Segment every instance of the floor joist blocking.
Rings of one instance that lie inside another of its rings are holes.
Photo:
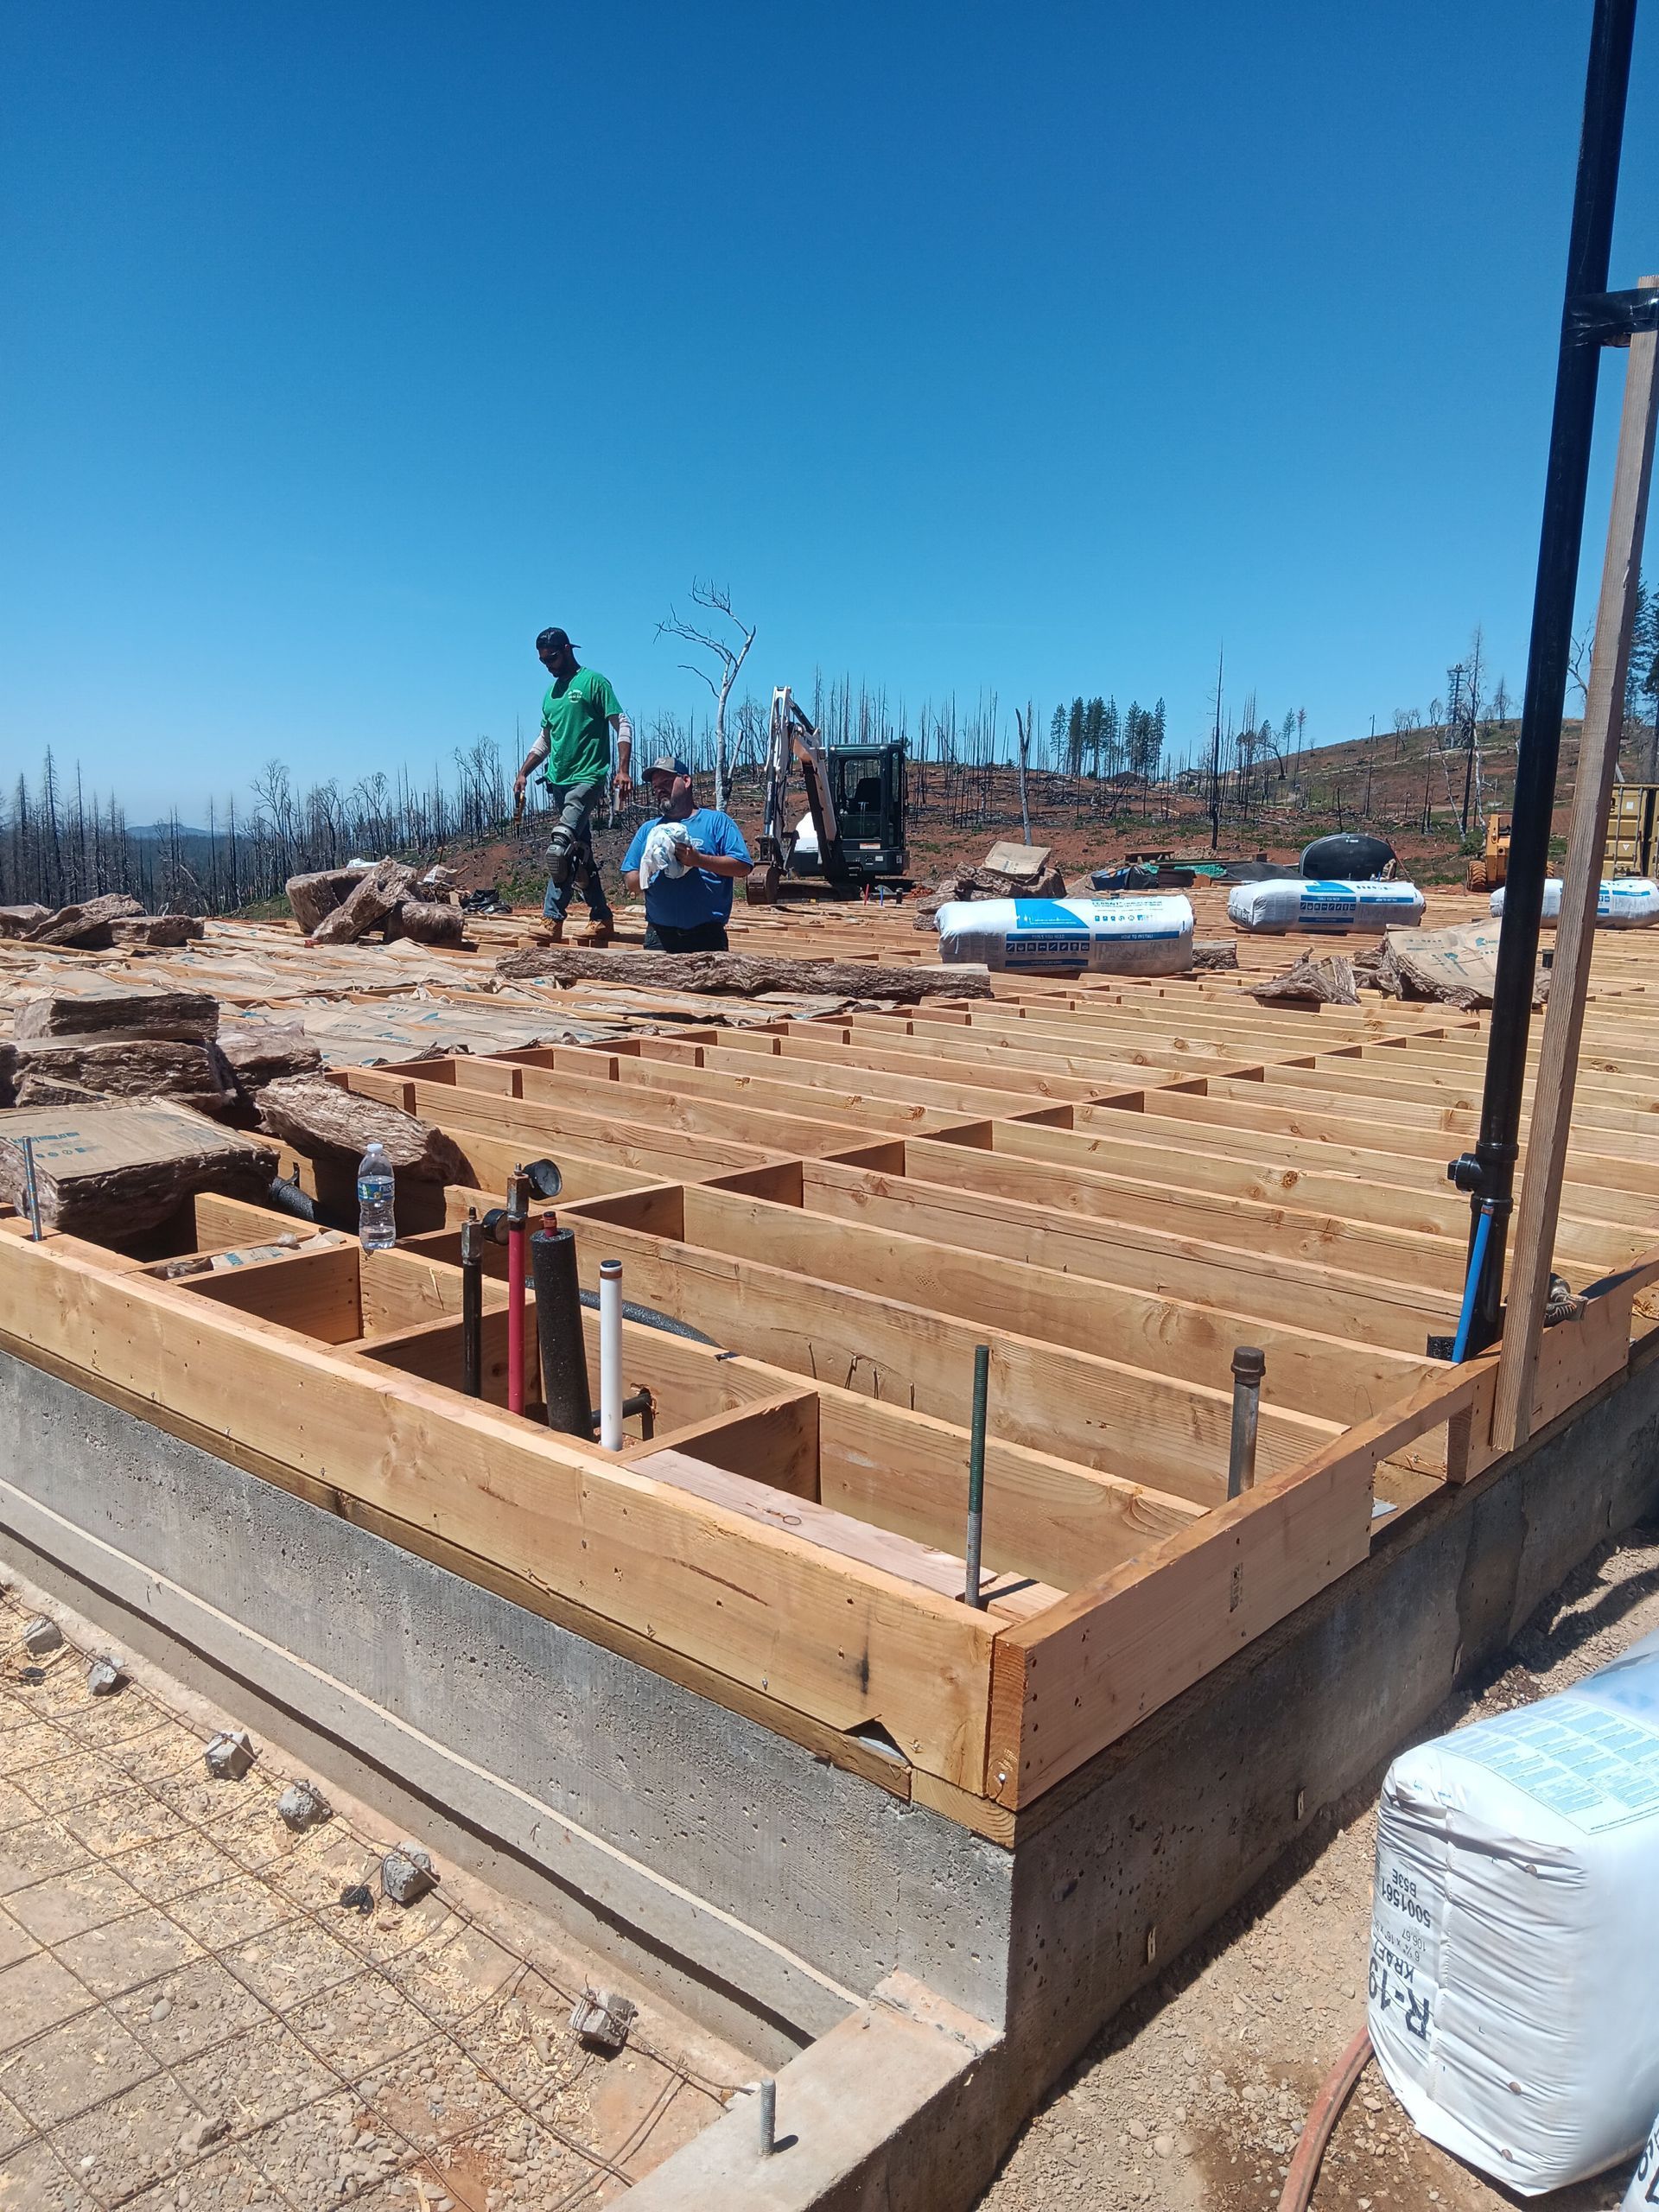
[[[3,1224],[0,1344],[809,1746],[818,1754],[1005,1841],[1046,1791],[1367,1554],[1375,1534],[1491,1463],[1492,1357],[1455,1369],[1429,1350],[1455,1330],[1469,1216],[1443,1166],[1473,1133],[1484,1045],[1483,1018],[1440,1007],[1284,1009],[1249,997],[1259,946],[1240,975],[1174,983],[998,977],[993,996],[721,1024],[687,1017],[597,1039],[333,1068],[337,1084],[416,1112],[454,1139],[468,1181],[399,1189],[400,1246],[380,1255],[343,1243],[201,1277],[162,1280],[156,1242],[123,1252]],[[1659,1123],[1643,1103],[1659,1061],[1659,1014],[1641,962],[1621,949],[1597,968],[1556,1258],[1585,1306],[1544,1338],[1536,1420],[1552,1419],[1623,1368],[1659,1266]],[[584,1287],[619,1258],[626,1296],[692,1325],[709,1343],[625,1324],[626,1387],[653,1400],[614,1457],[547,1430],[534,1379],[524,1417],[505,1411],[505,1254],[490,1249],[481,1406],[462,1396],[459,1223],[537,1155],[556,1160]],[[991,1354],[982,1608],[963,1603],[970,1398],[976,1345]],[[254,1247],[291,1222],[232,1199],[200,1198],[168,1229],[168,1252]],[[1227,1500],[1232,1359],[1241,1344],[1267,1356],[1255,1487]],[[818,923],[838,956],[856,918]]]

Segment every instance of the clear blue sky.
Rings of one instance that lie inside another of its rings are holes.
[[[1173,753],[1198,742],[1221,636],[1233,696],[1306,711],[1309,741],[1344,736],[1439,693],[1475,621],[1517,691],[1524,655],[1590,0],[1474,0],[1343,9],[1303,4],[748,4],[253,6],[14,0],[0,32],[0,175],[6,401],[0,416],[0,768],[33,767],[48,743],[143,819],[176,799],[188,818],[277,753],[303,779],[431,761],[536,718],[535,630],[561,621],[639,719],[702,697],[653,626],[696,573],[723,579],[758,629],[753,690],[850,670],[908,697],[1166,696]],[[1638,125],[1659,92],[1659,22],[1639,32],[1613,278],[1659,268],[1659,147]],[[1592,572],[1605,511],[1605,451],[1592,503]]]

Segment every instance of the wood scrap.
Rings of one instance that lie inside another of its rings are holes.
[[[356,880],[354,888],[308,933],[308,942],[318,944],[350,943],[356,940],[408,897],[415,881],[416,869],[406,864],[386,858]]]
[[[287,880],[284,889],[292,911],[302,931],[309,937],[326,917],[337,909],[363,879],[363,870],[334,869],[298,874]]]
[[[25,932],[25,942],[34,944],[69,946],[94,950],[107,948],[113,943],[111,925],[117,920],[143,919],[145,911],[137,899],[124,893],[111,893],[58,909]]]
[[[1192,964],[1195,970],[1236,970],[1239,966],[1236,939],[1195,941],[1192,950]]]
[[[427,900],[406,899],[393,908],[386,916],[385,933],[387,943],[404,938],[425,945],[461,947],[464,940],[464,917],[459,906]]]
[[[1334,953],[1319,958],[1305,951],[1286,972],[1251,987],[1252,996],[1263,1002],[1287,1001],[1300,1003],[1351,1006],[1359,1003],[1353,964],[1345,956]]]
[[[970,964],[948,969],[926,965],[903,966],[732,953],[673,954],[631,950],[588,950],[554,946],[503,955],[496,963],[496,973],[503,977],[562,982],[592,981],[683,991],[751,996],[771,991],[809,992],[907,1003],[929,996],[987,998],[992,995],[989,973],[982,965]]]
[[[445,1183],[466,1180],[462,1156],[456,1145],[436,1128],[393,1106],[356,1095],[324,1077],[302,1076],[270,1084],[257,1097],[261,1126],[308,1159],[320,1154],[343,1161],[359,1159],[372,1141],[384,1145],[396,1173],[416,1181]]]
[[[225,1130],[185,1108],[162,1103],[103,1103],[15,1109],[0,1124],[0,1197],[21,1211],[23,1203],[22,1137],[33,1138],[38,1194],[44,1225],[94,1241],[133,1236],[167,1218],[185,1198],[208,1191],[257,1201],[267,1192],[275,1166],[275,1154],[263,1140]]]
[[[19,999],[15,1010],[14,1033],[18,1040],[79,1038],[178,1039],[198,1041],[218,1033],[219,1009],[218,999],[207,992],[117,986],[90,988],[83,991],[44,993]]]

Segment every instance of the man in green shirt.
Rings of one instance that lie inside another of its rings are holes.
[[[607,677],[579,665],[566,632],[550,626],[537,639],[537,652],[552,681],[543,702],[541,728],[515,779],[515,800],[522,799],[530,774],[540,766],[557,813],[548,846],[549,878],[543,913],[560,935],[573,887],[581,887],[588,903],[594,929],[608,936],[613,920],[592,844],[592,817],[611,779],[611,730],[615,728],[617,743],[616,793],[625,805],[633,791],[631,776],[632,728]]]

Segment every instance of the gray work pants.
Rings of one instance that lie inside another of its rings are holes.
[[[592,819],[603,798],[607,784],[603,779],[571,785],[549,784],[552,803],[572,839],[573,855],[571,870],[564,883],[547,882],[543,906],[544,918],[563,921],[574,891],[580,887],[595,920],[609,921],[612,915],[592,842]]]

